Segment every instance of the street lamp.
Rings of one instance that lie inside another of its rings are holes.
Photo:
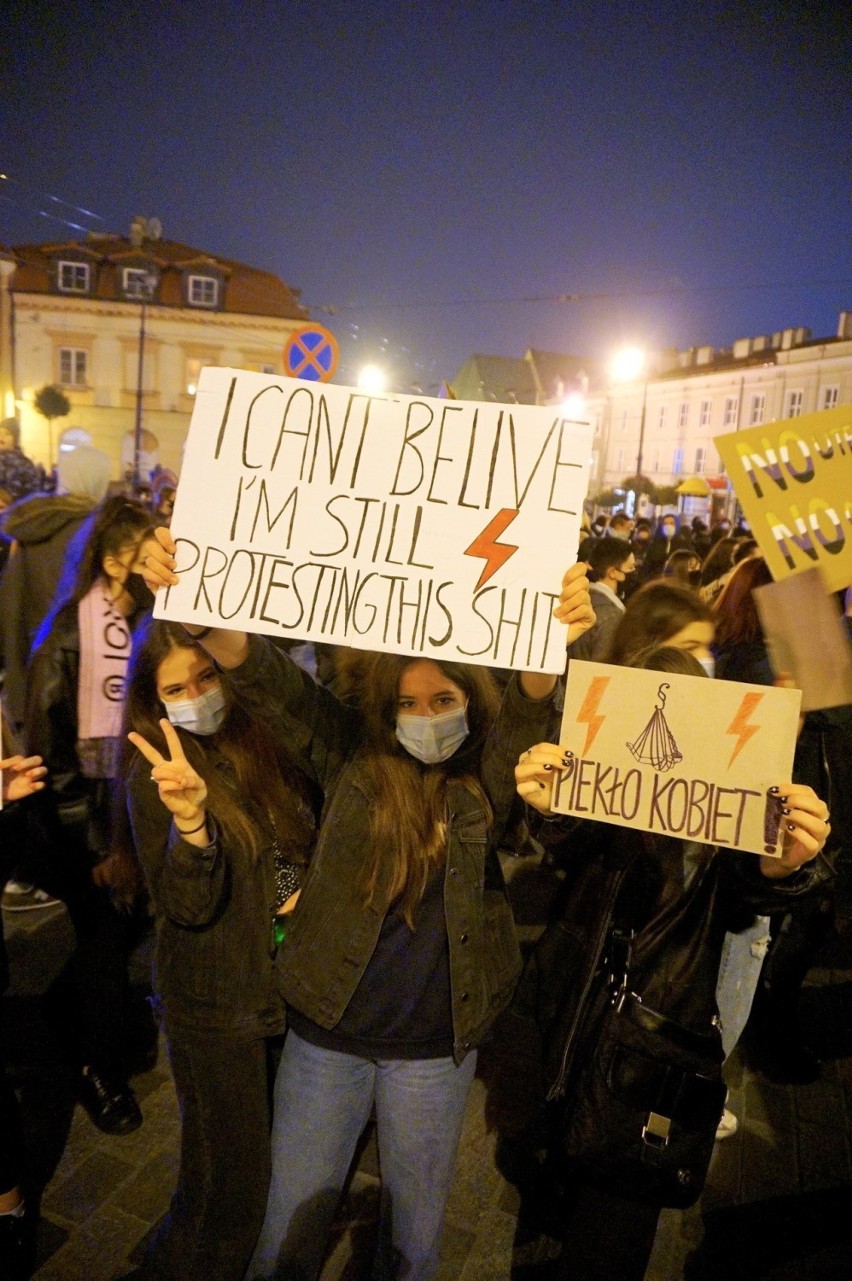
[[[612,359],[610,366],[610,376],[612,381],[618,383],[636,382],[641,375],[643,379],[643,385],[638,448],[636,460],[636,471],[637,483],[642,474],[648,384],[646,356],[642,349],[635,347],[627,347],[616,353]],[[635,504],[638,505],[638,491],[635,497]]]
[[[140,473],[140,460],[142,448],[143,379],[145,339],[146,333],[145,326],[147,305],[151,301],[158,277],[152,272],[142,272],[133,275],[130,281],[132,288],[127,290],[127,296],[141,301],[138,347],[136,402],[134,433],[133,478],[134,487],[138,488],[142,481]]]
[[[378,394],[385,389],[386,381],[384,373],[379,367],[373,364],[368,364],[363,367],[359,373],[357,382],[358,388],[371,394]]]

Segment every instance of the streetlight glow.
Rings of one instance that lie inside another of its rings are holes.
[[[385,389],[386,381],[384,372],[377,366],[371,364],[363,367],[358,376],[358,389],[373,394],[381,393]]]
[[[645,354],[639,347],[626,347],[613,355],[610,366],[610,374],[613,381],[620,382],[629,382],[637,380],[643,373],[645,368]]]
[[[562,403],[562,409],[564,413],[574,418],[577,418],[584,414],[586,404],[584,396],[578,392],[573,392],[568,395]]]

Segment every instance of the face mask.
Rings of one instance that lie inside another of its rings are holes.
[[[448,759],[469,734],[465,708],[461,707],[433,716],[400,715],[396,724],[396,737],[405,750],[425,764],[438,764]]]
[[[698,659],[698,661],[708,677],[713,678],[715,677],[715,659],[712,657]]]
[[[664,525],[662,528],[663,530],[663,534],[666,539],[672,539],[675,535],[675,527],[673,526]]]
[[[223,723],[226,713],[224,688],[219,684],[196,698],[179,700],[172,702],[163,702],[167,717],[171,724],[182,728],[195,735],[208,736],[216,733]]]

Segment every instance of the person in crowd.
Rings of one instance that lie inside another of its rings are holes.
[[[174,472],[158,465],[151,477],[151,508],[155,524],[168,527],[171,521],[177,486],[177,478]]]
[[[629,541],[631,537],[634,527],[634,520],[623,511],[613,513],[606,531],[607,536],[616,538],[625,541]]]
[[[42,836],[33,855],[31,879],[66,903],[78,939],[72,964],[80,1070],[79,1097],[94,1123],[107,1134],[126,1134],[140,1126],[141,1113],[126,1076],[123,1033],[129,994],[127,967],[130,924],[113,906],[109,888],[129,894],[135,870],[113,845],[115,788],[120,757],[122,696],[134,625],[153,598],[136,571],[137,550],[150,528],[150,514],[134,501],[118,497],[106,500],[92,516],[75,583],[69,597],[51,611],[37,636],[27,675],[25,739],[29,751],[40,750],[49,769],[50,784],[38,801]]]
[[[20,428],[16,419],[8,418],[0,422],[0,489],[7,491],[12,501],[28,496],[41,488],[44,480],[43,470],[29,459],[20,448]]]
[[[700,576],[701,560],[695,551],[685,548],[679,548],[671,553],[665,563],[662,573],[662,577],[672,579],[683,584],[697,589]]]
[[[152,619],[137,631],[128,683],[125,725],[135,749],[128,770],[127,794],[133,837],[156,914],[156,999],[165,1028],[182,1121],[181,1164],[171,1208],[137,1276],[166,1281],[241,1281],[263,1221],[270,1176],[268,1078],[269,1040],[284,1030],[284,1003],[279,977],[279,944],[295,902],[315,834],[313,796],[282,739],[231,701],[209,656],[176,624]]]
[[[265,1222],[247,1277],[314,1278],[320,1269],[331,1221],[361,1132],[375,1106],[383,1184],[376,1271],[385,1276],[427,1281],[437,1273],[441,1230],[467,1096],[475,1072],[477,1046],[510,998],[521,967],[517,940],[496,849],[512,813],[512,765],[517,746],[537,726],[554,726],[556,678],[539,674],[512,675],[499,709],[492,679],[483,667],[386,654],[375,655],[359,706],[344,706],[297,667],[284,652],[259,638],[205,627],[197,638],[224,671],[229,696],[252,716],[285,728],[298,758],[314,775],[325,796],[317,844],[282,951],[281,979],[290,1022],[275,1085],[272,1178]],[[566,576],[555,617],[569,625],[569,640],[593,622],[584,565],[575,566]],[[148,557],[148,585],[174,582],[173,559]]]
[[[738,544],[736,539],[727,536],[716,540],[702,563],[699,588],[702,598],[712,604],[723,588],[733,567]]]
[[[5,1034],[2,1022],[3,1004],[0,1000],[0,1273],[5,1281],[26,1281],[35,1265],[35,1215],[27,1209],[25,1185],[25,1156],[23,1126],[17,1098],[5,1072],[6,1058]],[[26,800],[43,789],[46,770],[39,756],[26,757],[14,751],[14,739],[4,717],[0,735],[0,771],[3,807],[0,811],[0,891],[14,869],[14,861],[25,840]],[[9,978],[2,917],[0,913],[0,996],[7,989]]]
[[[715,999],[726,932],[734,923],[733,907],[739,900],[752,912],[792,900],[813,888],[813,861],[830,833],[827,807],[809,787],[779,780],[776,791],[783,799],[786,831],[781,859],[732,852],[630,828],[564,818],[552,813],[551,798],[556,772],[571,765],[562,748],[553,743],[539,743],[522,753],[515,771],[519,795],[548,820],[545,838],[550,852],[565,869],[569,888],[562,893],[560,918],[537,946],[520,988],[516,1008],[521,1015],[537,1020],[543,1044],[545,1090],[555,1103],[549,1119],[550,1160],[545,1179],[561,1184],[559,1207],[563,1251],[551,1274],[554,1281],[642,1281],[651,1252],[660,1208],[651,1193],[625,1186],[592,1160],[579,1165],[563,1153],[563,1137],[575,1126],[572,1101],[582,1095],[584,1074],[601,1070],[591,1021],[583,1024],[578,1037],[572,1031],[586,988],[594,985],[598,965],[615,967],[612,950],[606,960],[600,943],[617,922],[622,932],[632,931],[624,1016],[629,1022],[634,1008],[641,1008],[643,1023],[678,1031],[681,1045],[697,1038],[708,1046],[716,1041],[716,1063],[724,1055]],[[687,651],[663,649],[640,656],[637,665],[657,670],[687,672],[703,679],[703,670]],[[719,1111],[704,1120],[711,1132]]]
[[[596,617],[595,624],[572,644],[569,651],[571,659],[603,661],[616,628],[625,609],[620,593],[626,581],[635,571],[635,559],[632,547],[618,538],[598,539],[587,554],[591,581],[590,594]]]
[[[662,646],[685,650],[693,654],[708,674],[712,675],[714,670],[713,642],[714,638],[714,621],[712,612],[691,589],[668,579],[658,579],[642,585],[632,597],[618,624],[605,660],[617,664],[630,664],[645,653]]]
[[[711,546],[710,531],[705,521],[700,516],[695,516],[691,522],[692,540],[693,547],[701,562],[709,551]]]
[[[714,651],[716,662],[716,674],[719,678],[755,684],[773,685],[775,678],[762,626],[753,594],[754,590],[773,581],[768,565],[762,556],[750,556],[734,566],[727,576],[725,585],[716,599],[713,608],[715,628]]]
[[[643,577],[647,580],[660,575],[670,554],[679,548],[692,546],[689,532],[680,530],[677,516],[671,513],[664,513],[648,545],[642,568]]]
[[[56,594],[64,595],[73,578],[73,567],[69,572],[69,581],[61,581],[71,542],[107,491],[112,463],[104,452],[85,446],[81,446],[60,454],[57,469],[58,486],[56,494],[35,493],[13,504],[2,517],[2,532],[12,543],[9,560],[0,579],[0,664],[4,669],[4,696],[8,717],[17,730],[23,723],[27,663],[33,639]],[[67,559],[76,568],[76,556]]]

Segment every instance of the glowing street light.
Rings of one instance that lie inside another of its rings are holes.
[[[586,404],[585,397],[579,392],[572,392],[562,401],[562,409],[565,414],[572,418],[581,418],[584,413]]]
[[[647,376],[646,357],[644,351],[637,347],[627,347],[616,353],[610,362],[610,375],[613,382],[623,383],[636,381],[643,376],[643,389],[638,450],[636,462],[636,476],[641,478],[646,417],[646,408],[648,381]]]
[[[358,376],[358,389],[375,395],[385,390],[386,380],[384,372],[376,365],[369,364],[363,367]]]

